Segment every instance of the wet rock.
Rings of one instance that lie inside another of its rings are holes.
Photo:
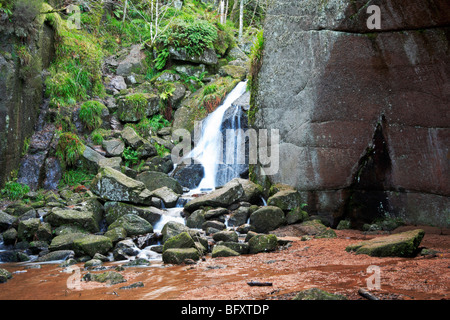
[[[97,274],[89,273],[83,276],[82,279],[84,281],[93,281],[102,283],[106,283],[110,285],[114,285],[120,283],[126,282],[127,281],[120,273],[113,271],[108,271],[103,273]]]
[[[248,207],[239,207],[237,210],[232,213],[228,221],[228,225],[231,226],[239,226],[245,224],[250,216],[251,209]]]
[[[117,227],[121,227],[126,230],[128,236],[141,235],[153,232],[153,226],[149,222],[138,216],[133,214],[125,214],[119,218],[108,227],[108,230],[111,230]]]
[[[8,270],[0,268],[0,283],[4,283],[6,282],[10,279],[12,279],[12,275]]]
[[[101,260],[97,259],[92,259],[84,263],[84,268],[89,269],[91,269],[102,266],[103,264],[103,262]]]
[[[42,176],[44,173],[44,168],[45,160],[47,156],[47,152],[41,152],[36,154],[28,154],[23,157],[21,161],[18,176],[17,182],[28,185],[31,190],[37,190],[39,187],[42,180]]]
[[[146,161],[145,165],[149,167],[149,171],[154,171],[161,172],[167,174],[168,174],[173,170],[174,166],[170,156],[164,157],[162,157],[156,156],[147,161]]]
[[[254,254],[262,252],[266,252],[273,251],[277,249],[278,245],[277,236],[270,234],[271,235],[259,234],[254,236],[248,241],[249,247],[249,252],[250,254]]]
[[[45,175],[42,187],[47,190],[55,190],[57,189],[62,176],[62,169],[59,160],[55,157],[48,157],[45,161]]]
[[[259,209],[252,213],[250,217],[250,224],[254,227],[256,232],[261,233],[266,233],[275,229],[286,223],[284,212],[280,208],[273,206],[267,206]]]
[[[44,262],[62,260],[64,260],[75,257],[75,254],[73,250],[59,250],[57,251],[49,252],[49,253],[42,256],[37,259],[36,262]]]
[[[348,299],[344,296],[336,294],[333,294],[318,288],[313,288],[305,290],[299,292],[292,300],[346,300]]]
[[[74,240],[73,245],[74,243],[74,249],[75,253],[79,256],[85,254],[91,257],[93,257],[96,253],[105,254],[113,247],[111,240],[107,237],[99,235],[87,235],[87,236]]]
[[[357,254],[366,254],[370,256],[383,257],[389,256],[406,257],[414,256],[417,252],[418,248],[426,232],[420,229],[416,229],[384,237],[378,237],[368,241],[364,241],[347,247],[345,251],[354,252]]]
[[[144,283],[140,281],[135,283],[129,285],[129,286],[120,287],[119,289],[125,289],[123,290],[132,289],[143,287],[144,287]]]
[[[220,241],[222,242],[218,242],[217,245],[225,246],[231,249],[240,254],[248,254],[249,252],[249,245],[248,243],[232,242],[226,242]]]
[[[191,189],[197,188],[204,176],[204,167],[200,164],[192,164],[188,166],[184,165],[179,165],[175,170],[172,176],[184,187]]]
[[[221,257],[239,256],[240,254],[232,249],[226,246],[222,245],[215,245],[212,251],[212,258]]]
[[[190,259],[196,261],[200,259],[200,255],[197,249],[195,248],[172,248],[164,251],[162,255],[163,261],[164,263],[175,264],[182,264],[185,260]]]
[[[220,231],[226,229],[226,225],[222,222],[215,220],[208,220],[202,224],[202,228],[203,230],[207,230],[208,228],[212,228],[217,230]]]
[[[230,76],[233,78],[243,80],[246,76],[248,72],[248,69],[242,66],[232,65],[226,65],[221,67],[219,71],[219,75],[224,76]]]

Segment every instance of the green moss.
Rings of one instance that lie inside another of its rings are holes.
[[[60,134],[58,142],[56,149],[56,154],[60,161],[63,166],[71,167],[75,165],[78,160],[85,150],[85,146],[77,135],[69,132],[65,132]]]
[[[258,75],[260,70],[262,66],[262,62],[264,50],[264,37],[262,29],[257,35],[256,39],[252,48],[250,58],[251,62],[249,74],[248,79],[247,87],[251,94],[250,103],[250,107],[248,113],[248,117],[249,125],[252,126],[254,125],[256,117],[256,113],[258,112],[258,106],[256,100],[258,84]]]
[[[102,111],[106,109],[106,106],[101,103],[97,101],[87,101],[81,105],[79,115],[80,119],[86,128],[90,130],[98,129],[102,124],[102,118],[101,120]]]
[[[130,112],[137,115],[138,117],[142,117],[144,116],[146,112],[147,102],[147,98],[144,94],[140,93],[135,93],[137,94],[133,94],[125,96],[125,100],[127,105],[131,107],[132,110],[126,112]]]

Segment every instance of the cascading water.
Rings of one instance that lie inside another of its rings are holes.
[[[235,101],[245,93],[247,82],[245,81],[239,83],[228,95],[222,105],[218,107],[215,111],[208,116],[203,123],[201,137],[196,146],[187,157],[195,159],[198,162],[204,167],[204,176],[197,189],[201,191],[211,190],[215,189],[218,185],[225,183],[235,177],[230,172],[230,170],[224,170],[223,175],[218,177],[218,169],[220,164],[223,164],[224,157],[223,152],[223,139],[222,124],[225,112],[230,108]],[[238,120],[233,125],[235,130]],[[236,107],[236,112],[238,112],[238,107]]]

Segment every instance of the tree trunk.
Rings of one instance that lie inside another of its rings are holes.
[[[240,0],[240,9],[239,26],[239,42],[243,41],[242,40],[243,32],[243,24],[244,6],[244,0]]]

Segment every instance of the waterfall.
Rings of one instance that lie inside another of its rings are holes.
[[[245,93],[246,89],[246,81],[239,83],[228,95],[222,104],[204,120],[202,127],[201,136],[197,144],[188,156],[194,159],[204,167],[204,176],[197,189],[204,190],[212,190],[224,183],[226,179],[230,178],[232,168],[226,170],[219,177],[219,184],[218,181],[218,169],[220,164],[223,164],[224,157],[223,152],[223,139],[222,124],[225,112],[230,108],[235,101]],[[236,129],[236,123],[240,123],[239,118],[233,125],[232,129]],[[236,115],[238,112],[238,107],[236,107]]]

